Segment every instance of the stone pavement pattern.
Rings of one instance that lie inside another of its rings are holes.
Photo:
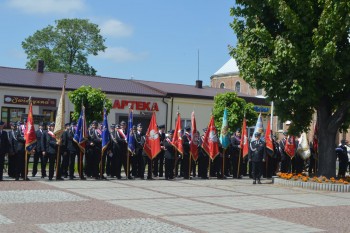
[[[252,185],[250,179],[234,180],[230,179],[224,180],[213,179],[209,180],[185,180],[179,179],[174,181],[158,180],[151,181],[143,180],[119,180],[97,181],[93,180],[81,181],[45,181],[35,178],[34,181],[25,182],[5,181],[0,183],[0,232],[42,232],[61,233],[72,232],[156,232],[263,232],[350,232],[350,193],[337,193],[279,186],[271,184],[269,180],[264,180],[262,185]]]

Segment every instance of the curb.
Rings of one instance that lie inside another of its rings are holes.
[[[307,182],[288,180],[282,179],[276,176],[275,176],[273,177],[272,178],[272,183],[274,184],[291,187],[295,187],[308,189],[324,191],[343,192],[350,192],[350,185],[341,184],[325,183]]]

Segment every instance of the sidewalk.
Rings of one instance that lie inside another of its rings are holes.
[[[339,193],[315,191],[296,188],[289,188],[271,184],[271,180],[262,180],[263,185],[252,185],[251,179],[202,180],[198,179],[188,180],[178,179],[173,181],[159,180],[112,180],[102,181],[96,180],[50,181],[29,177],[33,180],[28,182],[18,181],[6,181],[0,182],[0,232],[88,232],[192,232],[350,232],[350,193]]]

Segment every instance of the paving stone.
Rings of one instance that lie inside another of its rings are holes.
[[[0,224],[8,224],[13,223],[11,220],[1,215],[0,216]]]
[[[175,221],[183,225],[198,229],[207,232],[225,232],[229,233],[236,232],[257,232],[261,233],[282,232],[286,233],[303,232],[319,232],[323,231],[323,230],[289,222],[263,216],[261,216],[249,213],[230,213],[226,214],[215,214],[196,216],[197,215],[189,216],[177,216],[176,218],[165,216],[161,218],[171,221]]]
[[[142,200],[121,200],[109,201],[110,203],[134,210],[149,214],[154,216],[171,215],[197,214],[209,213],[228,212],[235,212],[235,210],[224,208],[209,204],[191,200],[183,198],[170,198],[166,199],[153,199],[148,201]]]
[[[222,206],[244,210],[252,210],[273,209],[290,208],[309,207],[308,205],[281,200],[277,200],[275,199],[257,196],[253,197],[249,196],[236,196],[234,197],[221,197],[217,198],[209,197],[202,197],[194,198],[197,200],[211,203]]]
[[[190,233],[191,231],[182,228],[166,223],[152,219],[144,218],[137,219],[127,219],[117,220],[101,221],[79,222],[73,222],[54,224],[43,224],[37,225],[49,233],[82,233],[80,232],[89,233],[101,232],[108,233],[113,233],[117,232],[128,233],[132,232],[153,233],[174,233],[172,232],[181,233]]]
[[[76,201],[80,201],[87,200],[83,198],[69,193],[57,190],[22,190],[20,191],[0,191],[0,205],[3,204],[25,203],[44,202],[61,202]]]
[[[151,189],[158,192],[167,193],[175,196],[188,197],[209,196],[230,196],[243,195],[245,194],[238,193],[231,191],[222,190],[212,187],[192,187],[188,189],[182,188],[184,189],[180,189],[177,187],[150,187],[150,190]]]
[[[44,183],[58,188],[65,189],[87,189],[92,188],[90,189],[109,188],[129,187],[128,185],[120,183],[108,181],[96,180],[88,180],[84,181],[72,180],[66,180],[63,182],[51,182],[41,181],[41,183]]]

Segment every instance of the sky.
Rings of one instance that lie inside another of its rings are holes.
[[[197,79],[203,80],[203,85],[210,85],[210,77],[230,59],[228,45],[235,46],[236,38],[233,31],[229,25],[233,19],[230,15],[230,9],[235,3],[231,0],[111,0],[0,0],[0,66],[18,68],[24,68],[27,59],[21,44],[27,37],[50,25],[55,26],[55,20],[70,18],[88,19],[92,23],[97,24],[101,30],[101,34],[105,39],[105,45],[107,49],[96,56],[90,56],[87,62],[97,70],[97,75],[115,78],[144,80],[194,85]]]

